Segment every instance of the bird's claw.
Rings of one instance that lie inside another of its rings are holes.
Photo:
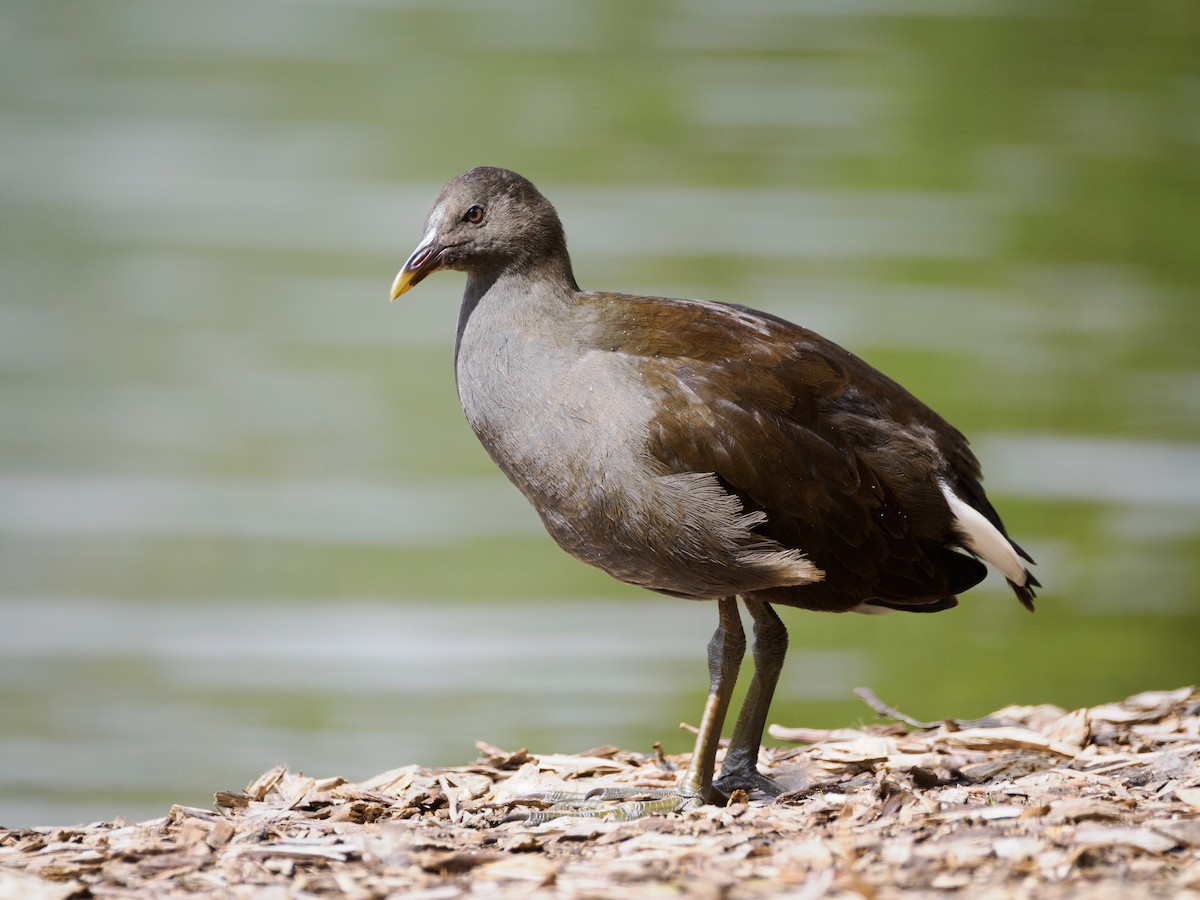
[[[725,794],[730,795],[737,790],[742,790],[749,794],[759,792],[773,798],[778,796],[784,792],[784,788],[773,779],[761,773],[756,768],[752,767],[746,770],[738,770],[724,773],[712,783],[715,788]]]
[[[551,802],[548,808],[510,814],[505,821],[520,821],[527,825],[539,825],[557,818],[581,818],[615,822],[633,821],[647,816],[669,814],[683,811],[701,803],[700,797],[674,788],[603,787],[577,793],[561,791],[542,792],[523,798]],[[614,804],[610,801],[623,801]]]

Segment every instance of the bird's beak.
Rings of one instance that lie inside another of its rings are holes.
[[[425,234],[397,275],[392,286],[390,300],[394,301],[427,276],[440,268],[440,254],[444,248],[438,243],[436,229],[431,227]]]

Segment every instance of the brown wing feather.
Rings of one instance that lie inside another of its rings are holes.
[[[893,381],[831,341],[784,320],[739,307],[609,295],[598,334],[612,349],[640,356],[640,372],[661,407],[650,425],[649,451],[667,470],[714,472],[748,510],[763,510],[768,520],[756,530],[786,546],[798,548],[827,574],[821,583],[756,592],[756,596],[775,603],[818,609],[847,609],[872,600],[893,608],[948,608],[953,595],[978,583],[987,572],[981,562],[949,548],[959,542],[936,477],[962,487],[962,496],[1000,527],[998,518],[979,485],[979,465],[960,432]],[[687,317],[677,317],[679,303],[689,306]],[[656,318],[671,315],[670,331]]]

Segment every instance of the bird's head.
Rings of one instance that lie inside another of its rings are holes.
[[[506,169],[480,166],[455,177],[442,188],[426,220],[424,235],[395,278],[390,295],[393,301],[429,275],[443,268],[464,271],[475,277],[497,276],[506,271],[531,272],[536,269],[556,267],[565,271],[566,279],[574,286],[563,229],[555,209],[528,179]]]

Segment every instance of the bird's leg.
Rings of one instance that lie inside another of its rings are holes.
[[[649,815],[676,812],[699,803],[724,803],[725,797],[713,787],[713,774],[722,728],[745,651],[746,641],[736,603],[736,596],[718,599],[719,624],[707,647],[710,688],[698,728],[697,738],[688,766],[675,788],[663,790],[601,788],[577,797],[555,795],[546,799],[576,803],[588,808],[581,809],[576,806],[557,806],[532,812],[522,818],[528,824],[538,824],[552,818],[572,816],[622,821],[629,821]],[[621,799],[636,795],[650,795],[653,799],[628,802],[604,809],[594,807],[599,800]]]
[[[708,646],[708,662],[710,678],[710,688],[698,729],[697,738],[689,764],[676,789],[681,796],[701,802],[723,802],[723,798],[713,790],[713,773],[722,728],[745,651],[745,637],[734,596],[718,600],[719,624]]]
[[[758,771],[757,764],[761,741],[770,705],[782,667],[788,644],[788,635],[782,620],[767,602],[743,597],[747,609],[754,621],[753,655],[755,670],[725,755],[721,773],[714,786],[726,794],[740,788],[748,792],[757,790],[772,796],[780,794],[783,790],[776,782]]]

